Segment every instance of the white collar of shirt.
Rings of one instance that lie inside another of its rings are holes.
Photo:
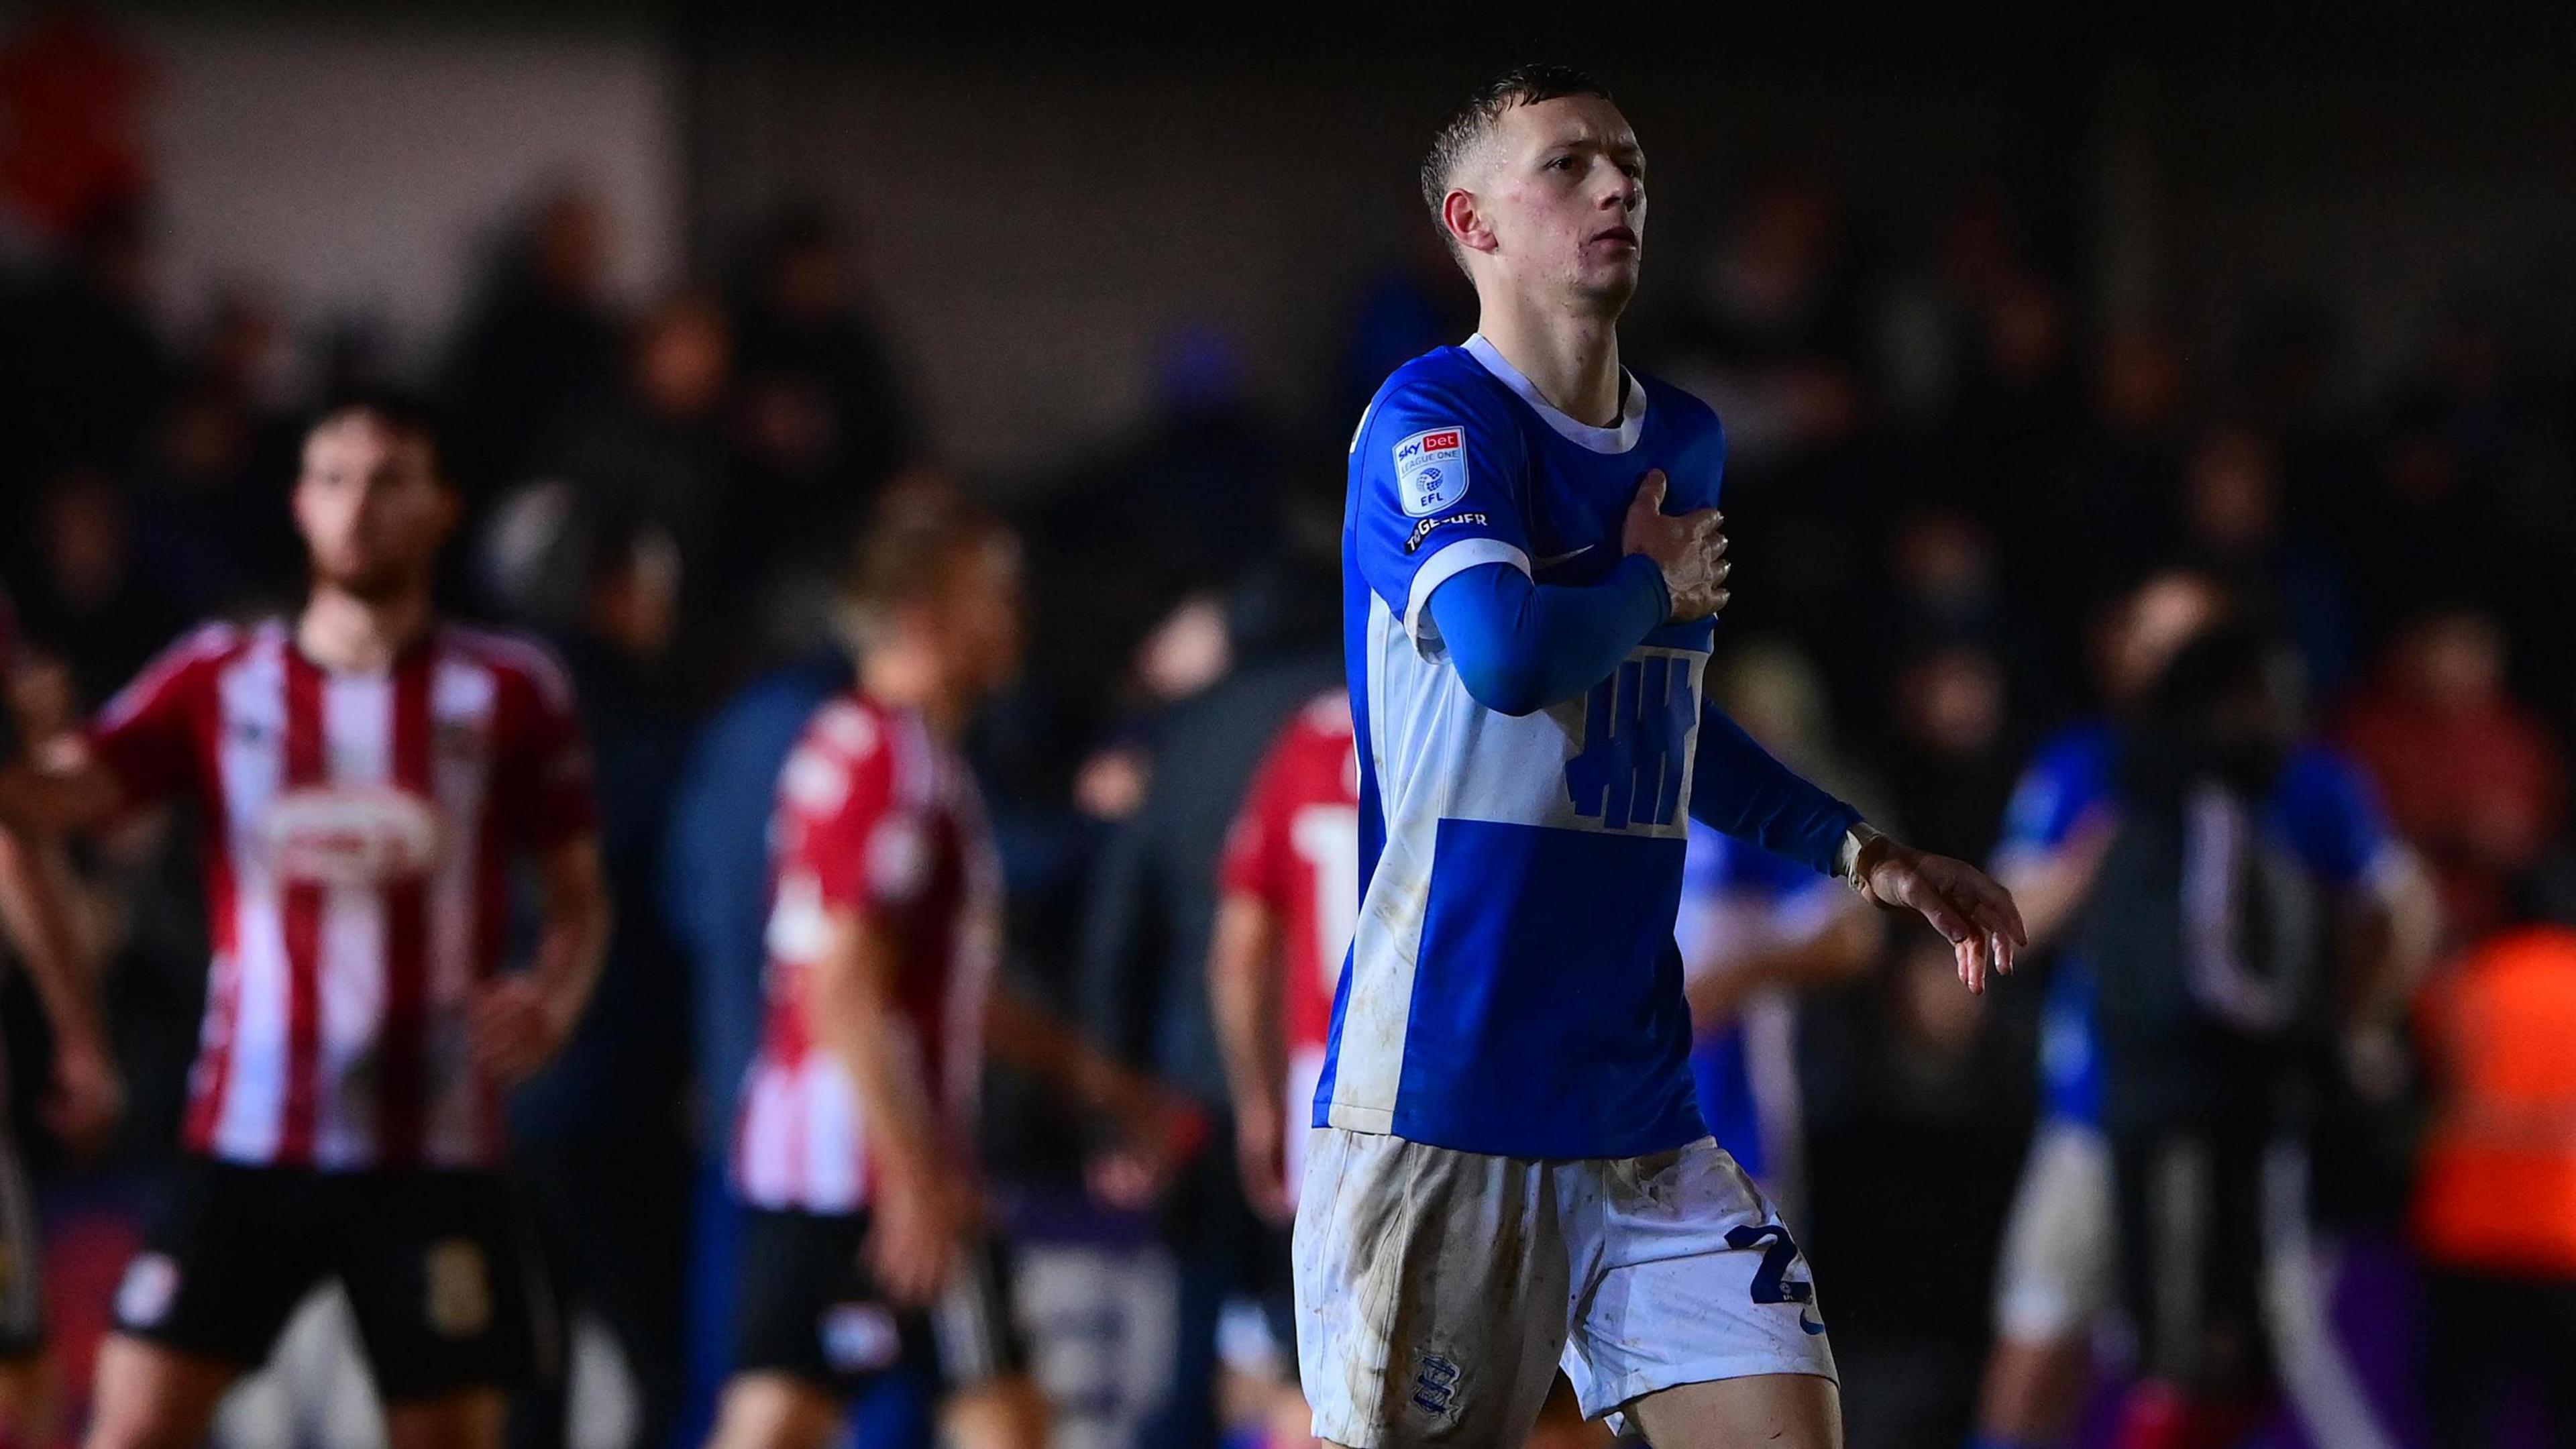
[[[1623,371],[1626,395],[1619,424],[1615,427],[1597,427],[1580,422],[1547,402],[1533,385],[1482,334],[1474,334],[1462,345],[1464,350],[1533,409],[1557,434],[1596,453],[1622,454],[1634,447],[1641,435],[1646,406],[1645,390],[1634,376]]]

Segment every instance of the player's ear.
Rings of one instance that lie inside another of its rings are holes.
[[[1491,253],[1497,245],[1491,226],[1473,193],[1463,188],[1452,188],[1444,198],[1441,210],[1442,224],[1455,245],[1463,249]]]

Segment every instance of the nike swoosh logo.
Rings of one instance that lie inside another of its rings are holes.
[[[1591,551],[1598,544],[1586,546],[1564,553],[1539,559],[1534,563],[1534,570],[1542,570],[1551,568],[1569,561]]]

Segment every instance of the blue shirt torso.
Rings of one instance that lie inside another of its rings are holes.
[[[1684,890],[1688,898],[1775,913],[1829,909],[1843,888],[1799,864],[1695,822],[1689,834]],[[1740,1018],[1696,1034],[1690,1060],[1698,1100],[1709,1132],[1750,1175],[1762,1178],[1776,1154],[1765,1134],[1754,1085],[1746,1031]]]
[[[2292,751],[2262,808],[2257,825],[2330,887],[2350,887],[2366,876],[2394,840],[2370,784],[2351,760],[2325,745],[2309,743]],[[2118,734],[2107,719],[2072,725],[2045,741],[2016,785],[2005,816],[1997,860],[2056,851],[2091,815],[2117,807]],[[2099,1124],[2102,1110],[2099,1040],[2094,1016],[2096,985],[2093,969],[2079,956],[2070,952],[2059,961],[2042,1007],[2039,1062],[2045,1107],[2051,1114],[2074,1121]]]
[[[1689,781],[1713,622],[1659,627],[1586,694],[1521,717],[1485,709],[1465,691],[1426,606],[1438,584],[1480,564],[1518,567],[1544,586],[1594,584],[1619,565],[1623,519],[1644,473],[1664,469],[1673,514],[1716,504],[1725,444],[1714,413],[1686,393],[1631,375],[1619,425],[1588,428],[1550,407],[1480,338],[1409,362],[1382,387],[1352,442],[1343,544],[1346,663],[1360,749],[1362,911],[1339,991],[1314,1121],[1470,1151],[1533,1157],[1626,1157],[1678,1146],[1704,1134],[1689,1065],[1690,1029],[1673,929],[1683,872]]]

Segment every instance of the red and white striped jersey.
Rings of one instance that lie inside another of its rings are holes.
[[[773,875],[763,1038],[747,1075],[738,1118],[733,1170],[738,1195],[754,1206],[832,1214],[856,1211],[870,1199],[866,1116],[848,1071],[815,1031],[808,981],[833,910],[851,910],[881,926],[900,952],[894,992],[905,1050],[915,1052],[953,1154],[970,1161],[974,1109],[983,1066],[983,1016],[1001,941],[1001,875],[978,792],[962,757],[933,738],[920,717],[852,693],[819,708],[782,770],[772,827]]]
[[[1298,1183],[1306,1134],[1299,1126],[1309,1119],[1330,1033],[1334,998],[1353,932],[1359,897],[1358,789],[1353,720],[1346,691],[1336,688],[1313,697],[1278,732],[1231,827],[1219,866],[1219,882],[1224,891],[1251,896],[1266,905],[1282,930],[1281,1016],[1287,1064],[1287,1178],[1292,1194]]]
[[[501,1139],[496,1085],[472,1065],[467,1027],[471,991],[502,964],[513,859],[576,839],[595,828],[587,756],[565,672],[542,648],[511,636],[449,624],[438,626],[379,675],[330,671],[305,658],[284,620],[245,629],[209,624],[170,649],[101,711],[88,742],[135,803],[185,794],[203,809],[212,966],[183,1136],[187,1148],[228,1161],[345,1170],[403,1166],[484,1167],[499,1161]]]

